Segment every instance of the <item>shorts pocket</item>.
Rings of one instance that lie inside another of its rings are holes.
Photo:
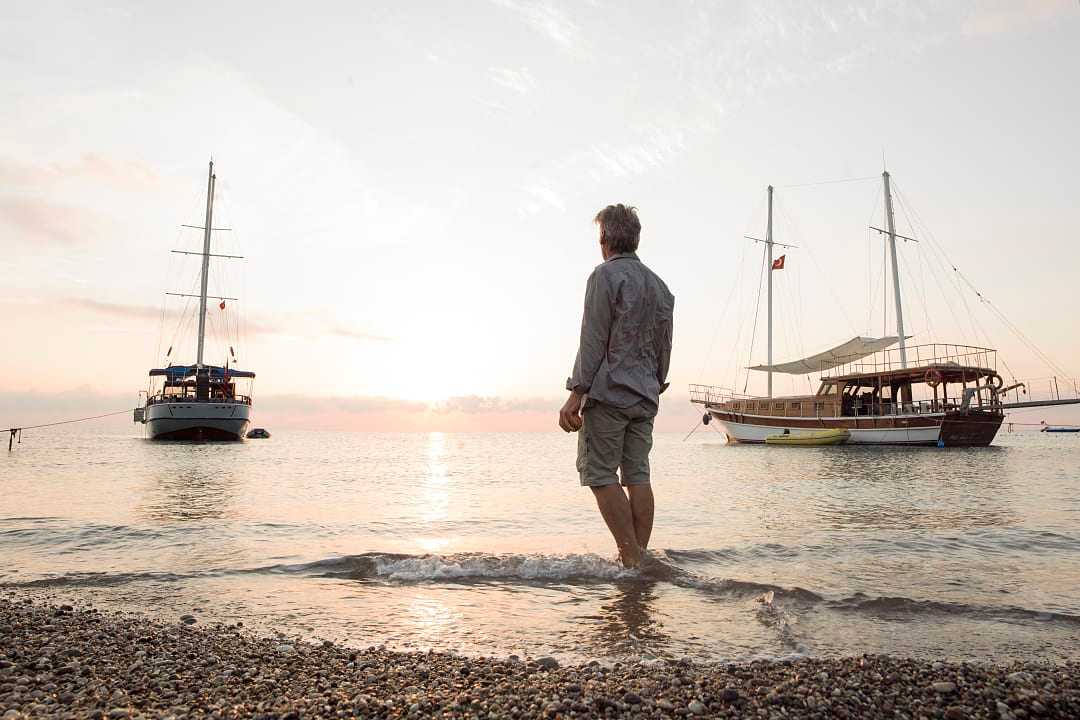
[[[587,467],[589,449],[588,432],[584,425],[578,432],[578,442],[576,468],[579,473],[584,473]]]

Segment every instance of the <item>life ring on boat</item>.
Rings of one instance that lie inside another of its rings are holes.
[[[999,390],[1003,387],[1003,379],[999,374],[995,373],[987,377],[988,384],[995,392]]]
[[[943,382],[943,376],[941,372],[934,368],[929,368],[924,375],[924,381],[930,388],[935,388]]]

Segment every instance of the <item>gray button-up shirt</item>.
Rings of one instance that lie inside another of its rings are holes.
[[[630,407],[644,401],[656,413],[660,394],[666,389],[672,343],[674,297],[662,280],[639,260],[635,253],[613,255],[595,269],[588,279],[579,348],[571,377],[567,381],[567,389],[586,393],[591,400],[621,408]]]

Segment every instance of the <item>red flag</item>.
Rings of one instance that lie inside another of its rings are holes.
[[[772,265],[772,270],[780,270],[784,269],[785,259],[786,255],[781,255],[779,258],[775,259]]]
[[[224,310],[226,305],[225,300],[221,300],[219,304],[219,309]]]

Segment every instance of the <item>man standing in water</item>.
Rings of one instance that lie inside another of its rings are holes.
[[[595,216],[603,262],[594,269],[587,282],[579,348],[571,377],[566,381],[570,395],[560,412],[559,426],[567,432],[579,431],[577,465],[582,485],[592,489],[600,511],[617,544],[624,567],[638,567],[652,531],[654,508],[649,462],[654,418],[658,411],[659,395],[666,389],[672,340],[674,298],[663,281],[636,257],[641,227],[635,208],[619,204],[606,207]]]

